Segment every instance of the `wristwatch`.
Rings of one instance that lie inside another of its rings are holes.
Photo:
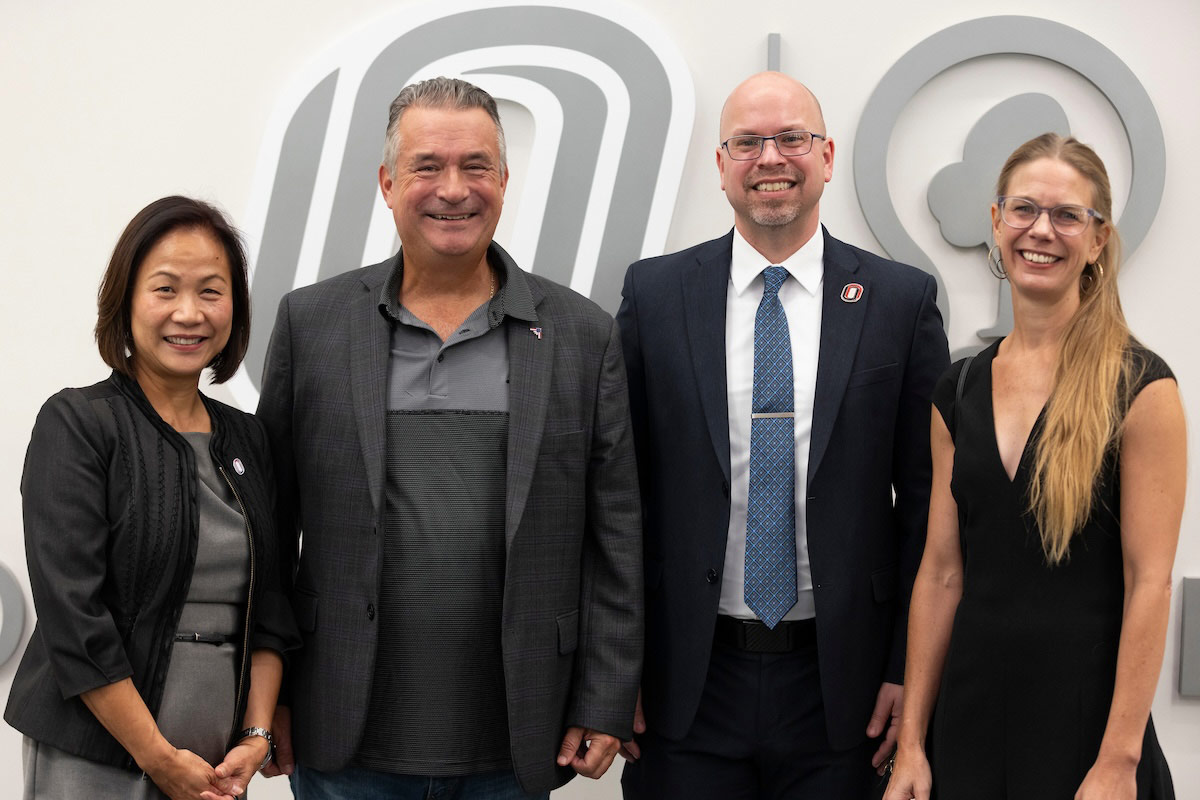
[[[267,754],[259,766],[258,771],[264,768],[274,759],[275,747],[273,737],[270,731],[262,727],[251,727],[243,730],[236,736],[236,741],[240,742],[243,739],[256,736],[266,739],[268,746]]]

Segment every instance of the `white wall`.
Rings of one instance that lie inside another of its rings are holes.
[[[96,283],[117,236],[132,214],[153,198],[178,192],[215,200],[242,221],[268,116],[281,88],[316,52],[402,4],[371,0],[344,0],[336,4],[281,2],[167,4],[149,1],[16,3],[0,2],[0,165],[0,241],[3,245],[0,327],[6,390],[0,393],[0,558],[26,583],[18,487],[29,430],[42,400],[64,385],[85,385],[107,374],[91,343]],[[880,1],[813,4],[766,0],[749,6],[704,0],[681,7],[667,0],[642,0],[638,7],[670,31],[687,62],[696,85],[696,122],[686,168],[667,247],[674,250],[724,232],[732,221],[713,167],[717,115],[724,96],[741,77],[765,67],[767,33],[782,34],[784,69],[807,81],[821,98],[837,149],[834,181],[827,189],[822,218],[839,237],[880,252],[858,207],[851,171],[855,131],[865,102],[884,73],[913,45],[953,23],[1000,13],[1047,17],[1077,28],[1115,51],[1146,87],[1161,118],[1167,146],[1167,176],[1162,208],[1143,246],[1133,255],[1120,281],[1126,310],[1135,333],[1170,362],[1178,376],[1190,420],[1192,453],[1200,435],[1200,357],[1196,350],[1195,298],[1200,295],[1200,272],[1194,264],[1200,117],[1194,86],[1200,75],[1200,6],[1192,0],[1098,1],[1063,5],[1029,1],[929,0],[918,5]],[[953,304],[951,347],[969,344],[973,330],[991,324],[995,292],[981,278],[979,253],[958,251],[938,239],[922,198],[936,169],[961,157],[962,137],[980,113],[1016,91],[1047,86],[1068,108],[1076,134],[1099,145],[1120,193],[1129,183],[1129,154],[1115,117],[1085,83],[1047,65],[1021,64],[1019,86],[1008,83],[986,59],[933,82],[913,103],[893,138],[889,179],[902,219],[944,273]],[[1200,759],[1196,758],[1200,700],[1178,697],[1176,601],[1153,713],[1182,798],[1200,789]],[[1175,575],[1200,576],[1199,499],[1193,470]],[[576,782],[555,797],[618,798],[616,774],[598,784]],[[0,732],[0,769],[13,776],[19,768],[19,736],[5,726]],[[286,797],[282,783],[259,784],[259,798]],[[17,657],[0,667],[0,689],[8,688]],[[514,172],[529,156],[512,142]],[[748,22],[730,22],[731,9],[748,15]],[[258,315],[258,324],[269,324],[270,310]]]

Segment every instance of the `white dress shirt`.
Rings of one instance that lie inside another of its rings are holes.
[[[763,270],[774,265],[755,250],[735,228],[726,309],[726,358],[731,476],[729,525],[719,607],[719,613],[745,619],[757,618],[744,600],[744,579],[754,362],[754,321],[764,290]],[[798,620],[816,616],[806,539],[806,503],[808,459],[820,338],[824,240],[821,227],[804,246],[781,264],[790,274],[778,292],[788,321],[792,353],[794,392],[796,550],[798,600],[783,620]]]

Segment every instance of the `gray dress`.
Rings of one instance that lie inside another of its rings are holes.
[[[214,468],[209,451],[210,433],[183,433],[195,453],[199,484],[199,536],[195,568],[177,631],[179,637],[200,634],[202,638],[228,637],[234,641],[242,631],[245,602],[249,587],[249,545],[242,516],[229,486]],[[174,747],[190,750],[215,766],[223,759],[234,724],[239,646],[235,641],[217,644],[176,639],[156,724]],[[75,756],[25,737],[23,742],[24,800],[70,800],[86,797],[92,800],[159,800],[164,796],[151,781],[135,773]]]

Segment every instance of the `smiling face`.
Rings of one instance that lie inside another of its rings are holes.
[[[225,347],[231,334],[234,306],[230,266],[224,247],[207,229],[177,229],[165,235],[149,250],[139,266],[132,289],[130,321],[134,373],[139,382],[172,383],[184,380],[196,383],[201,372]]]
[[[500,159],[496,125],[482,108],[462,109],[415,107],[406,110],[398,123],[399,149],[394,169],[380,168],[380,187],[387,205],[391,209],[404,250],[406,265],[434,263],[445,259],[477,262],[483,259],[500,217],[508,174]]]
[[[1014,290],[1019,293],[1051,299],[1071,297],[1078,301],[1080,278],[1085,266],[1098,258],[1111,233],[1108,225],[1092,219],[1080,234],[1066,237],[1054,229],[1047,213],[1040,214],[1031,227],[1024,229],[1013,228],[1002,220],[998,207],[994,203],[991,210],[995,241],[999,245],[1003,264]],[[1096,203],[1091,182],[1075,168],[1063,161],[1052,158],[1040,158],[1016,167],[1003,191],[1004,195],[1026,198],[1045,208],[1069,204],[1091,207]]]
[[[732,160],[724,148],[718,147],[716,156],[722,187],[734,211],[737,228],[752,245],[761,237],[778,238],[781,234],[797,239],[796,249],[816,231],[818,205],[824,186],[832,177],[834,148],[832,140],[814,139],[811,152],[801,156],[787,157],[781,155],[773,142],[765,142],[761,157],[752,161]],[[825,127],[819,106],[812,94],[801,84],[779,73],[762,73],[747,80],[730,95],[722,111],[720,133],[721,141],[740,134],[772,136],[785,131],[804,130],[825,135]]]

